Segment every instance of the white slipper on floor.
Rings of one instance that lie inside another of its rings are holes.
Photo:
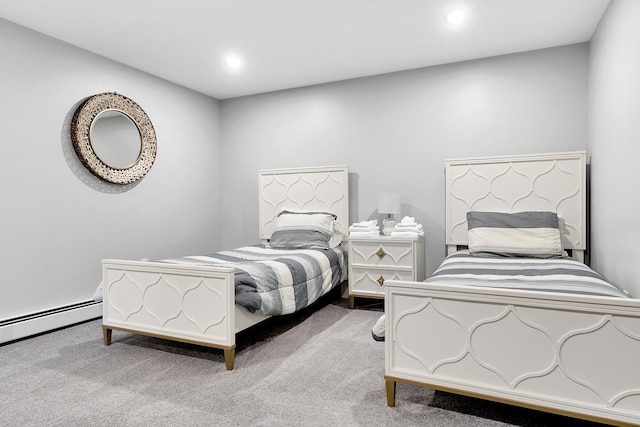
[[[382,315],[375,324],[372,329],[372,335],[374,340],[379,341],[384,341],[385,339],[385,317],[386,316]]]

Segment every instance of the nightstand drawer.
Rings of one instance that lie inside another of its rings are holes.
[[[352,276],[349,284],[351,292],[361,294],[384,295],[384,282],[387,280],[399,280],[414,281],[414,270],[375,269],[377,268],[365,267],[359,268],[354,266],[352,269]]]
[[[414,268],[414,260],[413,245],[401,242],[394,242],[387,239],[383,244],[379,241],[364,242],[362,241],[352,244],[349,262],[354,266],[361,265],[387,267],[401,267]]]

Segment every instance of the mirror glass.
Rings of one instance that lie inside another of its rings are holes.
[[[95,153],[100,160],[107,165],[115,169],[126,169],[135,164],[141,154],[142,144],[141,136],[137,126],[128,115],[120,111],[112,109],[108,109],[99,113],[94,119],[91,124],[90,133],[90,143]]]

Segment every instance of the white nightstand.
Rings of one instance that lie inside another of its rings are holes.
[[[420,236],[415,238],[395,238],[383,236],[375,238],[349,238],[349,249],[348,253],[349,275],[348,283],[349,291],[349,308],[355,308],[355,297],[368,298],[384,298],[384,281],[392,279],[396,280],[421,281],[425,279],[424,254],[424,238]]]

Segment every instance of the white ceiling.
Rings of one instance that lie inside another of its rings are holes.
[[[216,98],[222,99],[485,57],[589,41],[610,0],[107,0],[0,0],[0,17]],[[468,12],[465,21],[456,28],[445,21],[445,14],[456,6]],[[229,52],[243,57],[244,68],[232,72],[222,59]]]

